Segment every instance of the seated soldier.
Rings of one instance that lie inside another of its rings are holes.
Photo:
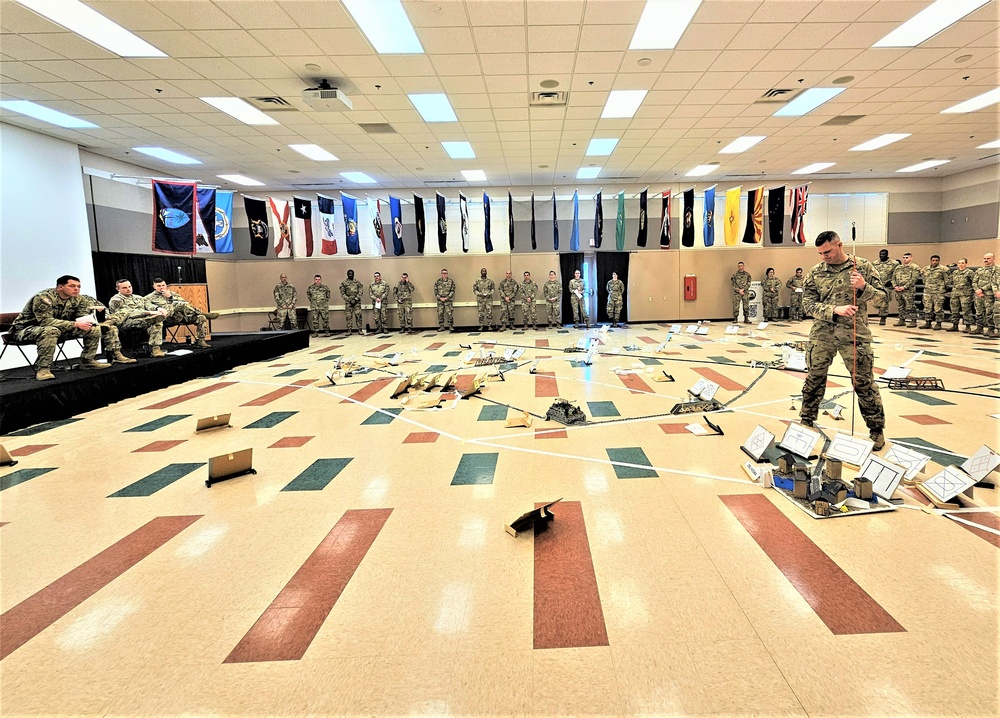
[[[95,298],[81,293],[79,297],[83,308],[88,310],[92,319],[98,320],[101,331],[102,345],[105,356],[109,364],[125,364],[136,363],[136,359],[125,356],[121,351],[121,345],[118,330],[118,322],[108,313],[102,322],[96,312],[106,312],[106,307]]]
[[[110,299],[108,305],[108,321],[113,321],[121,329],[142,329],[147,330],[152,357],[163,357],[167,354],[162,349],[163,323],[169,313],[167,309],[156,306],[144,297],[135,295],[130,281],[126,279],[121,279],[116,282],[117,294]]]
[[[179,295],[169,290],[164,279],[157,277],[153,279],[153,292],[145,296],[146,300],[156,307],[164,309],[167,313],[163,322],[163,327],[195,324],[197,328],[197,339],[195,346],[201,348],[206,348],[210,346],[205,339],[207,331],[207,323],[209,319],[216,319],[219,315],[215,312],[204,313],[193,306]]]
[[[37,347],[36,379],[41,381],[54,379],[51,368],[57,344],[65,339],[78,338],[83,339],[82,369],[107,369],[109,365],[97,361],[96,354],[101,337],[101,328],[90,314],[92,302],[80,297],[81,282],[78,277],[63,275],[57,279],[56,288],[43,290],[32,297],[15,320],[11,332],[17,341],[34,341]]]

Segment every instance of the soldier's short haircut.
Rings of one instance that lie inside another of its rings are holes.
[[[963,257],[958,260],[961,262],[963,262],[968,263],[968,262],[967,258]]]
[[[314,274],[314,279],[318,278],[322,279],[321,275],[317,274],[315,276]]]
[[[902,257],[912,257],[912,254],[908,252],[907,252],[903,254]]]
[[[818,235],[815,241],[815,246],[819,247],[828,242],[839,239],[839,235],[835,231],[827,230]]]
[[[127,278],[122,278],[115,281],[116,288],[117,287],[122,284],[126,283],[130,283],[130,280],[126,279]]]
[[[802,271],[802,269],[803,268],[799,267],[794,271]]]
[[[766,270],[765,275],[766,275],[771,272],[775,270],[774,269],[773,267],[768,267]]]
[[[75,281],[79,282],[81,281],[78,277],[71,275],[63,275],[58,278],[56,282],[56,286],[62,286],[66,284],[70,281]]]
[[[163,283],[166,281],[161,277],[154,277],[152,281],[154,285],[156,284]]]
[[[407,277],[408,279],[408,273],[404,272],[403,272],[401,276],[403,277]]]
[[[931,255],[930,259],[935,259],[935,258],[940,260],[940,256],[936,254],[932,255]]]

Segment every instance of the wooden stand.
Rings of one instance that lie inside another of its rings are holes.
[[[177,294],[198,310],[204,313],[209,313],[209,297],[207,284],[203,283],[196,284],[172,284],[167,286],[170,291]],[[172,328],[178,341],[182,343],[188,341],[187,336],[193,343],[197,338],[196,326],[192,325],[179,325]],[[212,336],[208,333],[205,338],[209,340]]]

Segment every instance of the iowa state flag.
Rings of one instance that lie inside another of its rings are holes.
[[[683,247],[694,247],[694,223],[693,219],[694,201],[694,189],[683,191],[683,216],[682,237],[681,242]]]
[[[579,251],[579,210],[578,191],[575,191],[573,198],[573,218],[571,227],[570,250],[574,252]]]
[[[192,254],[196,252],[196,231],[197,199],[196,184],[152,180],[153,212],[152,250],[159,252]]]
[[[704,246],[709,247],[714,246],[714,220],[715,198],[715,187],[705,189],[704,196],[703,229]]]
[[[393,250],[395,256],[401,256],[405,254],[405,249],[403,243],[403,227],[401,213],[401,200],[390,195],[389,199],[391,222],[392,224],[391,228],[393,241]]]
[[[291,225],[294,248],[292,253],[297,257],[312,257],[314,253],[314,242],[312,220],[312,209],[310,200],[297,197],[293,197],[294,216]]]
[[[738,239],[740,210],[739,206],[740,202],[741,186],[729,189],[726,192],[724,236],[726,246],[736,246]]]
[[[336,255],[338,251],[335,232],[336,221],[335,220],[335,199],[321,195],[317,195],[317,200],[321,229],[321,252],[325,255]]]
[[[494,249],[492,242],[491,235],[491,210],[490,199],[485,191],[483,195],[484,211],[484,219],[485,223],[484,232],[485,251],[490,254]]]
[[[344,211],[344,220],[345,224],[347,252],[351,255],[361,255],[358,222],[358,217],[357,198],[341,192],[341,198]]]
[[[254,256],[266,256],[268,247],[270,245],[269,238],[270,234],[268,222],[267,207],[265,200],[244,196],[244,205],[247,217],[250,237],[250,254]]]
[[[216,194],[215,209],[215,252],[220,253],[232,253],[234,249],[232,239],[232,221],[233,201],[235,192],[218,190]]]
[[[287,258],[292,256],[291,238],[289,225],[290,219],[290,203],[285,200],[279,200],[269,197],[268,202],[274,226],[273,238],[275,255],[280,258]]]
[[[417,253],[424,254],[425,248],[426,232],[424,199],[414,193],[413,198],[415,219],[415,223],[417,238]]]
[[[661,221],[660,236],[660,249],[669,249],[671,242],[671,191],[667,190],[662,193]]]
[[[640,198],[639,227],[637,237],[637,246],[644,247],[647,245],[647,211],[648,187],[640,192]]]

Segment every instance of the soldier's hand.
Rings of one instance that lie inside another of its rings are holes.
[[[856,270],[852,270],[850,283],[853,288],[859,290],[863,290],[866,286],[866,282],[862,274]]]
[[[835,307],[833,311],[835,315],[849,317],[854,316],[857,312],[859,308],[855,305],[841,305]]]
[[[77,328],[84,331],[89,331],[94,325],[89,317],[81,317],[75,320],[74,325]]]

